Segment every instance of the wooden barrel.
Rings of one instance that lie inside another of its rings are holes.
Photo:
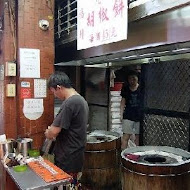
[[[105,131],[95,131],[90,133],[91,137],[92,137],[97,139],[93,142],[89,142],[87,137],[87,143],[85,153],[85,157],[84,168],[82,174],[81,182],[85,185],[86,184],[90,189],[99,190],[115,190],[120,189],[121,185],[120,180],[120,158],[121,150],[120,152],[121,143],[121,139],[118,133]],[[113,139],[104,139],[111,136],[110,135],[114,137]]]
[[[123,183],[122,181],[123,190],[147,190],[151,189],[158,190],[190,190],[190,153],[181,149],[164,146],[163,147],[153,146],[149,146],[145,147],[137,147],[124,150],[121,154],[122,169]]]

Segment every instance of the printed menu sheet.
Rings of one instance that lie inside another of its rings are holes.
[[[34,79],[34,97],[36,98],[41,97],[39,98],[47,97],[47,84],[46,79]]]

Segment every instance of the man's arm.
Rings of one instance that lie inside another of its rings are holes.
[[[121,116],[120,114],[121,120],[121,122],[123,118],[123,114],[126,101],[125,98],[122,97],[120,107],[120,112]]]
[[[61,129],[60,127],[52,126],[50,126],[50,128],[49,126],[47,130],[46,128],[45,134],[46,138],[51,139],[52,139],[56,138],[59,133],[60,133]]]

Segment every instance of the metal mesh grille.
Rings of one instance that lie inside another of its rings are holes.
[[[184,119],[167,117],[166,116],[152,115],[147,114],[143,122],[144,126],[143,136],[144,138],[144,145],[163,146],[170,146],[185,149],[183,150],[188,150],[189,136],[189,121]]]
[[[190,90],[189,86],[190,76],[190,61],[173,61],[171,62],[155,64],[148,65],[146,74],[147,78],[146,77],[145,99],[145,107],[156,109],[170,110],[174,111],[187,112],[189,111],[190,101],[189,96],[190,98]]]
[[[58,40],[62,38],[67,38],[70,34],[72,31],[76,31],[77,21],[77,0],[64,0],[62,1],[58,0],[56,1],[55,16],[55,39]],[[76,38],[76,36],[73,37]]]
[[[143,66],[145,74],[145,93],[144,104],[146,109],[146,113],[142,124],[143,128],[143,145],[168,146],[177,147],[188,151],[189,141],[189,116],[188,118],[190,103],[190,90],[189,86],[190,76],[190,60],[177,60],[173,61],[158,63],[153,63],[149,65],[145,65]],[[166,114],[169,112],[171,115]],[[171,114],[176,113],[173,115]],[[151,111],[154,110],[154,112]]]

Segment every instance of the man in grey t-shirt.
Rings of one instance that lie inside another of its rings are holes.
[[[88,118],[88,114],[89,110],[88,105],[84,98],[73,88],[70,80],[66,74],[62,72],[56,72],[49,77],[48,82],[48,87],[54,94],[57,97],[63,101],[59,111],[52,124],[45,132],[45,137],[51,139],[56,138],[54,150],[55,160],[55,164],[63,170],[68,173],[77,173],[82,171],[83,162],[84,158],[84,154],[86,141],[86,134]]]

